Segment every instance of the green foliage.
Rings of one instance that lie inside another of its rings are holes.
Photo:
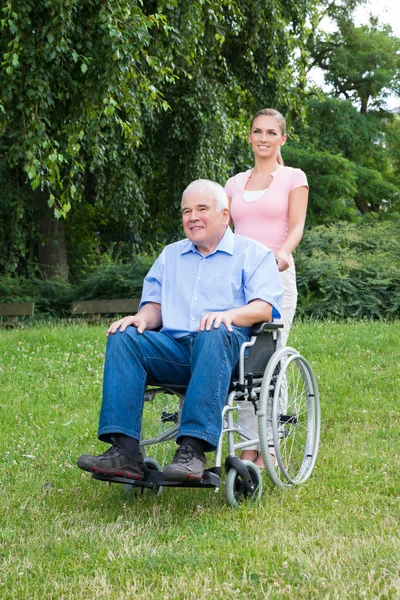
[[[307,231],[295,256],[299,296],[297,314],[301,316],[349,318],[398,318],[400,314],[400,226],[398,222],[352,224],[343,223],[333,226],[320,226]]]
[[[80,283],[70,284],[61,279],[44,280],[36,278],[29,279],[14,277],[0,277],[0,297],[2,302],[35,301],[35,320],[50,317],[67,318],[71,316],[71,303],[75,300],[140,298],[143,280],[154,261],[155,256],[147,255],[141,255],[128,264],[120,261],[112,263],[103,258],[97,269]]]
[[[103,2],[99,0],[65,2],[61,0],[38,2],[31,0],[19,0],[6,4],[2,10],[0,48],[3,68],[0,72],[0,126],[3,135],[0,152],[7,152],[9,164],[24,169],[33,190],[40,187],[49,191],[49,205],[54,207],[57,218],[70,211],[72,202],[82,196],[84,182],[82,177],[86,170],[100,167],[110,158],[108,144],[115,136],[123,135],[126,144],[137,145],[141,134],[140,116],[143,105],[152,108],[162,101],[157,87],[172,71],[148,51],[154,31],[165,26],[161,15],[144,15],[140,1],[118,1]]]
[[[392,92],[399,93],[400,89],[399,71],[400,67],[400,38],[394,37],[391,25],[379,25],[376,19],[372,18],[368,26],[355,27],[354,23],[346,17],[338,20],[339,29],[318,42],[313,51],[315,63],[324,70],[326,82],[333,86],[335,94],[354,99],[360,103],[360,111],[366,114],[371,100],[371,105],[376,107],[382,105],[382,100]]]
[[[348,219],[355,215],[355,208],[351,200],[356,192],[356,180],[353,164],[338,154],[332,154],[312,148],[305,150],[290,145],[284,148],[284,160],[287,165],[302,169],[306,173],[310,189],[309,197],[308,220],[309,225],[333,222],[339,219]]]
[[[103,264],[85,280],[74,288],[74,300],[109,299],[140,298],[142,289],[143,280],[154,261],[155,257],[147,255],[142,255],[130,263]]]
[[[200,176],[224,182],[231,170],[230,146],[244,135],[249,115],[267,102],[296,113],[301,112],[297,87],[303,71],[292,58],[303,42],[302,33],[311,6],[306,2],[282,3],[277,0],[207,0],[184,2],[160,0],[142,1],[59,0],[36,3],[32,0],[19,0],[4,5],[1,26],[0,50],[3,68],[0,74],[0,152],[9,167],[19,171],[19,180],[25,189],[21,200],[32,208],[33,223],[40,219],[38,201],[31,190],[42,191],[57,217],[69,214],[78,227],[67,225],[67,242],[73,279],[89,272],[98,248],[102,251],[113,230],[125,235],[135,229],[135,241],[144,251],[176,238],[180,233],[178,205],[182,191],[189,181]],[[4,271],[30,275],[36,266],[20,255],[16,268],[10,255],[5,262]],[[35,249],[44,245],[36,230],[27,245]],[[78,263],[78,247],[85,255],[83,266]],[[8,179],[6,170],[0,181]]]
[[[357,193],[354,200],[362,213],[373,211],[389,217],[396,218],[396,213],[394,208],[400,209],[400,179],[397,180],[395,185],[388,180],[385,173],[377,170],[357,165],[355,170],[357,181]]]
[[[368,166],[380,161],[382,166],[385,159],[380,146],[376,143],[384,130],[383,116],[389,119],[389,115],[378,113],[372,113],[367,116],[359,113],[351,101],[337,98],[326,94],[321,94],[316,98],[311,96],[305,103],[306,112],[304,121],[296,121],[295,126],[295,133],[299,139],[298,146],[314,146],[332,154],[340,154],[352,161]]]
[[[124,150],[123,145],[118,148],[116,162],[108,165],[98,180],[96,195],[109,208],[118,197],[118,208],[111,213],[112,218],[129,220],[135,223],[138,242],[143,250],[153,243],[171,242],[181,236],[179,208],[182,191],[190,181],[198,177],[205,177],[224,183],[230,175],[236,146],[245,142],[250,115],[265,104],[281,106],[283,110],[300,111],[298,91],[296,86],[298,71],[290,60],[291,52],[302,43],[300,34],[309,7],[305,4],[281,5],[277,0],[242,2],[229,2],[218,0],[208,0],[207,2],[167,3],[156,2],[146,3],[146,11],[162,10],[170,27],[167,35],[159,34],[156,42],[166,62],[174,66],[178,78],[171,84],[167,81],[162,90],[170,110],[157,112],[146,110],[143,116],[143,133],[140,150]],[[110,188],[116,191],[110,195]]]
[[[37,228],[34,217],[32,204],[28,201],[24,192],[24,187],[20,175],[16,169],[10,169],[5,160],[0,158],[0,183],[1,187],[0,208],[0,274],[19,274],[22,268],[30,278],[37,273],[34,259],[35,241],[37,237]]]
[[[386,319],[400,317],[400,224],[392,221],[369,221],[361,223],[343,223],[327,226],[317,226],[307,230],[295,256],[299,294],[297,316],[302,317],[331,318],[363,318]],[[3,301],[35,301],[36,319],[51,316],[68,318],[71,314],[71,304],[73,300],[136,298],[141,296],[143,279],[154,261],[155,254],[141,254],[131,262],[115,261],[111,255],[105,255],[95,271],[91,272],[85,279],[72,285],[58,279],[46,281],[35,278],[29,280],[15,277],[0,278],[0,296]]]
[[[65,222],[65,230],[67,251],[69,268],[69,279],[72,283],[76,283],[84,279],[91,273],[96,270],[100,263],[107,260],[108,255],[115,249],[110,244],[102,246],[99,239],[101,230],[108,222],[106,213],[104,207],[87,202],[82,202],[73,206],[69,215]]]
[[[396,115],[387,120],[387,125],[385,133],[385,141],[388,155],[390,156],[390,170],[388,174],[389,180],[393,182],[400,181],[400,117]]]
[[[70,316],[71,308],[71,303],[73,299],[73,288],[62,279],[43,280],[38,278],[27,279],[23,278],[0,277],[0,297],[2,302],[12,302],[35,301],[35,314],[34,319],[46,317],[66,317]]]
[[[306,104],[306,120],[294,123],[295,140],[290,140],[283,150],[283,156],[287,164],[301,168],[306,172],[310,182],[310,223],[328,223],[338,219],[354,219],[357,213],[365,214],[372,212],[384,218],[395,218],[400,208],[400,180],[398,168],[398,154],[397,145],[400,141],[400,131],[397,117],[383,112],[359,113],[350,101],[322,95],[319,99],[309,99]]]
[[[340,53],[354,47],[364,61],[371,46],[381,58],[390,76],[389,50],[398,44],[388,28],[372,24],[367,32],[353,27],[346,18],[358,0],[283,3],[278,0],[204,0],[186,3],[175,0],[49,1],[18,0],[5,3],[0,20],[0,51],[3,68],[0,72],[0,181],[0,274],[32,277],[41,273],[38,263],[47,264],[44,246],[50,254],[54,240],[46,239],[42,204],[49,204],[57,217],[68,214],[65,229],[70,278],[75,285],[95,270],[102,256],[113,244],[124,261],[140,252],[151,252],[181,237],[179,207],[182,189],[196,177],[208,177],[223,184],[229,176],[253,164],[246,139],[250,116],[262,106],[273,105],[287,115],[295,133],[283,153],[287,164],[305,169],[311,183],[309,224],[329,223],[339,219],[354,220],[358,214],[373,212],[385,219],[400,214],[400,125],[385,112],[359,114],[350,102],[322,96],[304,103],[306,88],[305,75],[312,61],[328,69],[327,56],[331,57],[336,72],[340,72]],[[317,33],[324,13],[340,22],[342,28],[336,38]],[[349,39],[363,40],[370,31],[372,37],[366,50]],[[55,273],[67,272],[67,265],[51,265]],[[367,77],[381,81],[379,67]],[[396,76],[385,82],[397,90]],[[345,62],[341,79],[350,74]],[[53,234],[63,237],[61,226]]]
[[[312,214],[314,222],[330,222],[332,217],[352,219],[355,213],[353,202],[362,215],[372,212],[384,218],[397,218],[400,205],[400,179],[398,169],[399,125],[396,117],[381,109],[384,100],[388,95],[400,93],[400,38],[394,36],[390,25],[381,25],[372,17],[368,26],[356,27],[352,21],[352,12],[357,2],[338,3],[321,2],[314,14],[313,26],[308,32],[306,44],[308,55],[307,70],[317,66],[323,70],[326,83],[331,86],[333,98],[321,93],[320,89],[310,89],[305,93],[306,101],[305,120],[295,122],[295,132],[299,139],[298,150],[307,150],[317,163],[321,152],[343,156],[348,162],[344,173],[341,167],[338,172],[345,180],[338,184],[341,189],[331,197],[333,206],[324,220],[322,213]],[[324,182],[318,178],[316,191],[311,188],[311,211],[324,205],[328,195],[321,190]],[[336,22],[338,28],[330,33],[319,26],[324,16],[328,16]],[[328,163],[328,183],[338,176]]]

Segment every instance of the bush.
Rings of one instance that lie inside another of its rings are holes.
[[[109,299],[114,299],[137,298],[141,296],[143,280],[148,271],[155,260],[155,256],[145,254],[136,257],[134,261],[129,263],[117,263],[103,264],[85,280],[74,288],[74,300]]]
[[[97,270],[89,276],[80,284],[69,284],[60,279],[48,280],[4,277],[0,278],[0,294],[1,302],[14,302],[35,301],[35,319],[54,317],[67,318],[71,316],[71,305],[73,300],[114,299],[137,298],[141,296],[143,279],[154,261],[155,256],[143,255],[138,257],[131,263],[108,263],[100,264]]]
[[[339,223],[329,226],[318,226],[307,231],[295,255],[299,295],[297,316],[321,318],[400,318],[400,226],[396,222],[352,223]],[[68,284],[61,280],[49,280],[13,278],[0,278],[0,296],[2,302],[35,301],[35,318],[66,317],[71,316],[71,304],[73,300],[136,298],[141,296],[143,279],[154,261],[155,256],[144,254],[136,257],[133,262],[112,262],[111,258],[103,257],[103,263],[99,265],[96,271],[79,284]]]
[[[61,279],[47,280],[43,280],[36,278],[29,279],[21,278],[2,277],[0,280],[0,297],[2,302],[26,302],[31,301],[35,302],[35,314],[36,318],[41,316],[68,317],[70,314],[71,303],[73,298],[73,291],[71,286]]]
[[[363,224],[347,223],[340,223],[330,226],[318,226],[306,232],[295,256],[299,296],[297,316],[356,318],[399,318],[400,311],[400,225],[394,222],[376,222]]]

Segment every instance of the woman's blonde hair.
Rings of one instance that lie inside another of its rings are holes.
[[[274,109],[270,108],[264,108],[257,112],[254,116],[251,122],[250,130],[252,129],[255,119],[261,116],[272,116],[276,120],[281,132],[282,136],[286,134],[286,123],[285,119],[282,114],[278,111]],[[277,157],[277,162],[283,166],[284,164],[280,151]]]

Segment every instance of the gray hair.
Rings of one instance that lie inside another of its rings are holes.
[[[216,209],[220,212],[228,208],[228,201],[227,196],[223,187],[219,184],[213,181],[205,179],[199,179],[192,182],[187,186],[182,195],[182,199],[181,206],[182,207],[184,199],[187,193],[194,191],[203,194],[211,196],[216,202]]]

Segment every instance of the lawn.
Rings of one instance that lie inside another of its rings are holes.
[[[298,323],[293,329],[289,343],[300,350],[312,365],[321,391],[322,433],[318,462],[311,478],[304,486],[281,491],[266,483],[260,505],[243,505],[235,510],[226,504],[223,491],[165,489],[160,496],[149,494],[127,499],[122,485],[108,486],[76,468],[75,459],[83,452],[99,453],[105,447],[95,440],[100,402],[105,340],[104,327],[83,325],[47,325],[0,331],[0,473],[0,597],[7,599],[139,599],[182,600],[210,598],[223,599],[293,599],[400,598],[400,400],[400,323]]]

